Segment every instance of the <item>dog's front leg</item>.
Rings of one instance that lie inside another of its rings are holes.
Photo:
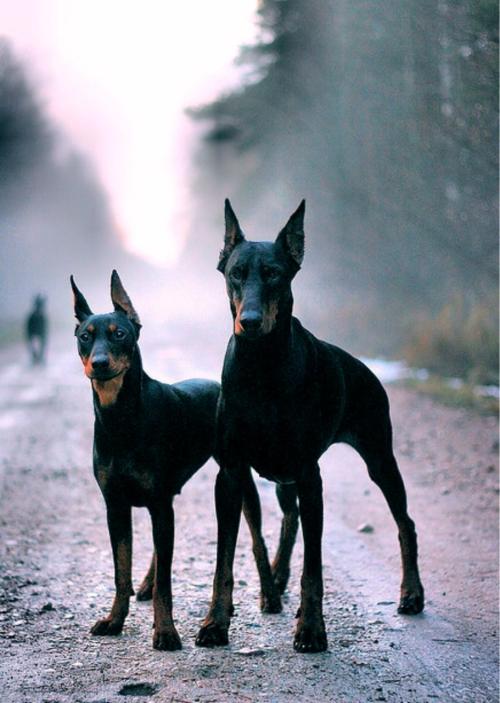
[[[274,581],[273,575],[269,561],[266,545],[262,535],[262,519],[259,495],[249,468],[248,473],[244,478],[243,499],[243,511],[251,533],[254,555],[260,580],[261,592],[260,596],[262,613],[278,613],[282,611],[280,593]]]
[[[131,508],[127,505],[117,505],[107,500],[107,519],[114,560],[115,582],[115,596],[110,613],[106,618],[97,621],[91,629],[92,635],[118,635],[122,630],[124,621],[128,613],[130,597],[133,593],[131,577],[132,541]]]
[[[139,601],[147,601],[152,599],[155,575],[156,565],[156,555],[154,551],[153,553],[149,568],[140,585],[137,590],[136,595],[136,599]]]
[[[166,506],[162,503],[150,509],[151,514],[156,557],[153,593],[154,621],[153,648],[160,650],[176,650],[182,648],[181,642],[173,621],[172,612],[172,598],[171,575],[174,541],[174,513],[171,499]]]
[[[323,524],[323,513],[322,482],[318,464],[312,468],[309,476],[305,471],[305,477],[297,484],[299,501],[300,518],[302,526],[304,543],[304,561],[301,585],[301,605],[294,640],[294,649],[298,652],[309,653],[327,650],[327,640],[322,611],[323,590],[321,545]]]
[[[281,594],[285,591],[290,575],[290,561],[297,534],[299,522],[299,511],[297,505],[297,490],[295,484],[277,484],[276,489],[276,493],[278,501],[283,513],[279,544],[275,557],[272,564],[272,571],[275,583]]]
[[[242,507],[242,486],[238,473],[233,474],[221,467],[216,480],[215,495],[218,535],[216,570],[214,578],[212,601],[210,608],[196,639],[196,645],[209,647],[228,645],[228,631],[233,608],[232,596],[234,583],[233,574],[233,566],[235,549]]]

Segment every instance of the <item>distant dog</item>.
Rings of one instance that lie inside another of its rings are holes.
[[[47,317],[45,308],[46,300],[43,296],[37,295],[33,302],[33,307],[26,320],[25,330],[25,334],[29,352],[33,364],[41,364],[45,362],[48,327]]]
[[[215,416],[220,386],[217,382],[195,379],[169,385],[151,379],[143,370],[138,341],[141,326],[138,315],[114,270],[111,280],[111,297],[115,311],[107,314],[94,314],[71,276],[75,315],[78,321],[75,333],[78,343],[78,351],[92,386],[95,416],[94,435],[94,473],[106,503],[108,525],[114,559],[116,595],[109,615],[95,623],[91,631],[95,635],[116,635],[120,633],[129,608],[129,599],[133,592],[131,578],[132,543],[131,506],[145,506],[151,514],[155,552],[150,568],[137,593],[137,599],[144,600],[154,597],[154,648],[162,650],[180,649],[181,643],[172,618],[171,570],[174,542],[174,522],[173,499],[190,477],[213,455],[215,440]],[[251,476],[245,480],[245,512],[251,532],[261,581],[263,610],[275,611],[279,602],[261,533],[259,499]]]
[[[317,339],[292,316],[293,301],[291,283],[302,263],[304,251],[304,200],[273,243],[246,241],[230,203],[226,201],[225,216],[226,228],[224,245],[217,268],[224,274],[234,323],[234,333],[229,342],[224,363],[217,419],[217,450],[221,467],[217,480],[217,513],[219,521],[219,538],[212,604],[197,638],[198,646],[227,645],[232,603],[232,565],[242,499],[242,480],[251,465],[263,476],[281,485],[280,502],[285,514],[279,549],[272,568],[277,584],[283,590],[289,571],[289,562],[296,531],[297,495],[304,540],[304,561],[301,585],[301,603],[294,641],[295,650],[301,652],[320,652],[328,647],[322,611],[323,592],[321,546],[323,519],[322,483],[318,463],[319,458],[332,443],[345,442],[355,448],[366,462],[371,479],[381,488],[399,529],[403,572],[399,613],[419,613],[424,608],[424,593],[417,568],[417,540],[413,522],[408,515],[405,490],[392,449],[392,436],[388,399],[380,383],[367,367],[344,351]]]

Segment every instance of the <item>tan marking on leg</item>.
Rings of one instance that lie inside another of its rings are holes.
[[[116,557],[118,577],[117,590],[118,594],[127,597],[134,594],[130,578],[130,544],[126,542],[120,542],[117,547]]]

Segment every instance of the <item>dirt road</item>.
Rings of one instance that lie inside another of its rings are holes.
[[[156,703],[251,701],[304,701],[420,703],[482,703],[498,701],[498,448],[496,419],[444,407],[400,388],[390,389],[397,455],[408,488],[410,512],[416,523],[420,541],[421,571],[427,599],[425,614],[413,618],[396,615],[400,570],[396,530],[382,498],[356,454],[343,445],[331,448],[322,461],[326,505],[324,541],[325,613],[330,649],[322,655],[297,655],[292,650],[292,634],[299,595],[301,541],[295,549],[293,572],[282,615],[261,615],[258,606],[258,587],[246,526],[242,523],[235,564],[235,608],[230,647],[212,651],[194,647],[194,638],[210,597],[215,555],[215,521],[212,494],[216,466],[209,464],[198,473],[176,501],[176,548],[174,560],[174,608],[184,650],[171,654],[152,650],[152,607],[134,602],[122,636],[100,639],[89,635],[90,625],[109,607],[114,587],[103,503],[91,472],[92,409],[90,389],[82,374],[70,336],[51,350],[50,364],[42,370],[29,369],[23,350],[11,349],[0,353],[0,639],[0,699],[1,703],[117,703],[127,696]],[[166,338],[148,342],[146,333],[143,354],[146,369],[168,381],[194,375],[218,375],[219,353],[185,356]],[[134,512],[134,582],[138,584],[152,551],[148,518],[143,510]],[[277,540],[279,515],[272,484],[259,480],[266,534],[272,552]],[[373,531],[359,532],[362,523]]]

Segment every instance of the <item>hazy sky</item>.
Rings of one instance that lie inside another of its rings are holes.
[[[49,113],[62,128],[71,142],[90,157],[108,197],[116,224],[131,250],[158,263],[174,263],[182,245],[185,218],[190,217],[187,193],[189,158],[195,128],[183,114],[184,107],[208,101],[238,79],[232,62],[241,44],[251,42],[255,35],[254,16],[257,0],[180,0],[179,4],[164,0],[0,0],[0,34],[10,39],[16,52],[31,68]]]

